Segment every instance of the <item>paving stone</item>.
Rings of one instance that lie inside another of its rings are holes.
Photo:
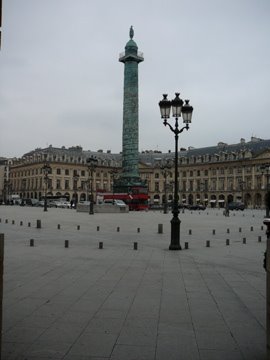
[[[119,345],[116,345],[110,358],[112,360],[155,360],[155,347],[143,346],[120,345]]]
[[[82,334],[76,342],[72,347],[69,353],[69,356],[73,356],[81,355],[91,357],[110,357],[111,354],[117,339],[117,335],[113,334],[109,334],[95,333],[89,332]]]

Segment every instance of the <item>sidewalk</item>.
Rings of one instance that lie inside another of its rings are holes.
[[[5,234],[5,259],[2,352],[3,360],[43,360],[47,359],[82,360],[136,360],[182,360],[193,359],[212,360],[265,359],[265,319],[266,307],[265,288],[266,276],[263,266],[263,256],[266,246],[265,230],[261,229],[264,211],[231,212],[230,218],[223,217],[221,210],[207,210],[203,212],[180,213],[181,225],[181,245],[188,241],[189,249],[180,251],[169,251],[171,214],[157,212],[118,214],[86,214],[67,209],[51,209],[45,214],[41,208],[0,207],[0,232]],[[36,219],[41,219],[42,229],[36,229]],[[163,224],[163,234],[158,234],[158,224]],[[138,250],[133,249],[133,242],[138,242]],[[30,239],[34,239],[34,247],[29,246]],[[64,247],[65,240],[69,240],[69,248]],[[210,248],[206,247],[206,240],[210,240]],[[103,250],[99,249],[99,242],[103,242]],[[230,246],[226,245],[226,239],[230,239]]]

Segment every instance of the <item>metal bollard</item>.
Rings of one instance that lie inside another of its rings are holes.
[[[100,231],[100,226],[97,226],[97,231]]]
[[[117,232],[121,231],[120,230],[120,227],[117,227]]]
[[[41,220],[37,220],[37,226],[35,227],[40,228],[41,228]]]
[[[215,229],[213,229],[212,234],[215,235]]]
[[[192,235],[192,229],[189,229],[189,235]]]
[[[5,223],[8,223],[8,219],[7,220],[6,218]]]
[[[30,247],[34,247],[34,239],[30,239]]]
[[[158,233],[161,234],[163,233],[163,224],[158,224]]]
[[[12,220],[12,225],[16,224],[15,223],[15,220]]]
[[[239,231],[240,232],[242,232],[242,228],[240,226]]]
[[[20,226],[24,225],[23,224],[23,221],[20,221]]]
[[[228,233],[230,233],[230,229],[228,227],[227,232]]]
[[[243,240],[243,244],[246,244],[246,238],[244,236]]]
[[[103,249],[103,242],[99,242],[99,249]]]
[[[135,246],[133,247],[135,251],[136,250],[138,249],[138,243],[136,242],[135,241],[133,245]]]
[[[206,243],[206,247],[210,247],[210,240],[207,240]]]
[[[77,225],[77,230],[80,230],[80,225]]]
[[[28,227],[31,227],[31,223],[29,221],[28,223]]]
[[[65,240],[65,248],[68,248],[69,246],[69,240]]]
[[[189,243],[187,242],[184,243],[184,248],[187,249],[189,248]]]
[[[251,226],[250,231],[253,231],[253,226]]]
[[[228,239],[226,239],[226,246],[229,246],[230,244],[230,240]]]
[[[59,228],[61,227],[59,223],[57,226],[57,229],[61,229]]]
[[[261,242],[261,236],[258,236],[258,242]]]
[[[137,233],[140,233],[140,228],[137,228]]]

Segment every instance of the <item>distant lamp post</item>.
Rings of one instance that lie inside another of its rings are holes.
[[[92,156],[88,158],[87,157],[86,161],[88,165],[89,178],[90,182],[90,191],[89,202],[90,200],[89,209],[89,214],[92,215],[94,214],[94,205],[93,186],[93,176],[96,166],[97,168],[97,164],[98,160],[94,157]]]
[[[44,176],[44,182],[45,186],[44,195],[44,212],[46,212],[48,211],[47,198],[48,187],[49,179],[49,175],[51,172],[51,167],[46,159],[46,157],[42,168],[42,169]]]
[[[78,181],[80,176],[79,175],[76,171],[73,176],[73,188],[75,193],[74,206],[75,210],[77,208],[78,198],[78,192],[77,194],[78,186]]]
[[[174,162],[175,168],[174,190],[173,217],[171,221],[171,242],[169,248],[171,250],[181,250],[180,239],[180,226],[178,199],[178,187],[179,189],[178,180],[178,142],[179,134],[183,132],[184,129],[188,130],[191,122],[192,117],[193,107],[189,105],[189,100],[185,100],[185,105],[182,99],[179,98],[180,93],[175,93],[176,97],[171,101],[167,99],[167,94],[164,94],[162,99],[159,103],[160,110],[161,114],[161,118],[164,119],[163,124],[168,127],[174,133],[175,137],[175,158]],[[172,108],[172,115],[175,119],[175,123],[174,128],[168,121],[170,114]],[[185,126],[179,129],[178,119],[182,115]]]
[[[113,169],[109,172],[112,178],[112,184],[113,200],[113,204],[115,204],[114,193],[114,183],[116,176],[117,178],[118,171],[115,169]]]
[[[172,167],[172,164],[170,160],[168,159],[158,165],[162,171],[162,173],[164,177],[164,202],[163,213],[166,214],[167,214],[168,210],[168,206],[167,191],[168,186],[167,182],[167,178],[169,171]]]
[[[244,194],[245,186],[246,182],[245,181],[241,179],[240,184],[239,182],[241,193],[241,199],[242,203],[246,202],[244,200]]]
[[[266,174],[265,175],[266,177],[265,194],[265,200],[266,212],[266,216],[264,217],[268,218],[270,217],[269,212],[270,214],[270,187],[269,183],[270,169],[270,164],[265,164],[260,167],[262,175]]]

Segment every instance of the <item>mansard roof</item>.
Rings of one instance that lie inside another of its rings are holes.
[[[270,140],[266,140],[255,138],[254,137],[251,141],[247,142],[243,141],[237,144],[233,144],[229,145],[224,143],[220,143],[216,146],[207,147],[201,148],[195,149],[197,148],[193,148],[187,151],[186,156],[189,157],[193,156],[212,155],[220,153],[233,153],[231,152],[237,153],[247,151],[249,151],[254,155],[268,148],[270,149]]]
[[[270,140],[265,140],[253,137],[252,136],[251,141],[247,142],[243,139],[241,139],[240,143],[228,145],[228,144],[221,142],[218,145],[214,146],[199,148],[189,148],[188,150],[182,149],[179,152],[179,157],[188,159],[193,158],[197,158],[208,157],[205,162],[207,162],[211,156],[221,157],[227,155],[249,154],[249,157],[253,157],[268,149],[270,150]],[[65,147],[58,148],[51,145],[48,147],[43,149],[39,148],[29,152],[22,157],[27,158],[46,154],[54,159],[66,157],[67,158],[80,159],[83,163],[89,157],[93,156],[97,158],[101,164],[106,162],[108,166],[116,166],[116,164],[121,162],[122,158],[122,153],[113,153],[109,150],[105,152],[102,150],[95,151],[85,150],[80,146],[75,146],[67,148]],[[145,165],[152,166],[158,161],[166,159],[174,159],[174,153],[172,152],[163,153],[159,151],[145,151],[139,154],[139,161]]]

